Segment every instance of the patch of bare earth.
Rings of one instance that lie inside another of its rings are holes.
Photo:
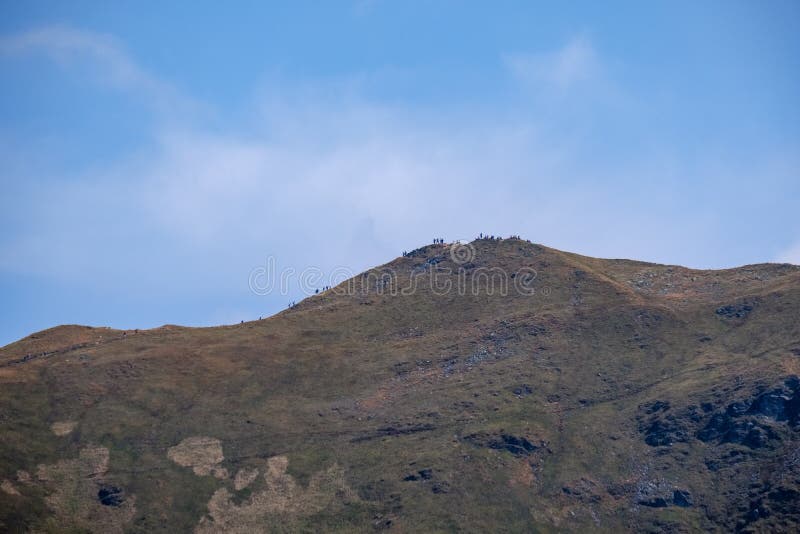
[[[509,482],[512,486],[518,486],[528,488],[532,487],[535,481],[534,471],[532,466],[527,459],[521,459],[514,464],[512,471],[512,475]]]
[[[9,368],[0,368],[0,383],[5,383],[24,382],[25,378],[21,376],[17,369]]]
[[[238,471],[234,479],[234,487],[237,492],[249,486],[253,482],[255,481],[260,471],[256,468],[248,469],[250,468],[244,468]]]
[[[6,479],[0,483],[0,490],[9,495],[14,496],[19,496],[20,494],[12,482]]]
[[[73,421],[58,421],[60,422],[55,422],[51,425],[51,429],[54,434],[58,436],[65,436],[71,433],[77,426],[77,422]]]
[[[100,497],[108,486],[104,478],[109,466],[109,450],[104,447],[86,447],[80,451],[78,458],[60,461],[51,465],[39,465],[37,471],[37,480],[52,491],[45,500],[54,514],[56,528],[80,530],[102,533],[122,533],[135,514],[135,497],[131,495],[122,495],[121,490],[115,487],[117,497],[111,505],[102,502]]]
[[[420,369],[409,372],[399,377],[393,377],[380,384],[374,392],[356,402],[359,408],[368,412],[373,412],[391,404],[399,395],[424,385],[447,378],[439,367],[432,367],[430,368]]]
[[[276,456],[268,459],[264,476],[264,488],[253,493],[248,500],[237,506],[233,501],[233,496],[227,488],[222,488],[216,491],[208,503],[209,514],[201,519],[195,530],[199,534],[223,533],[244,534],[267,532],[278,516],[284,521],[310,516],[323,510],[338,508],[349,502],[358,501],[358,496],[346,483],[343,469],[336,464],[325,470],[315,473],[311,478],[307,487],[303,488],[292,476],[286,473],[288,459],[284,456]]]
[[[192,468],[194,473],[201,476],[212,475],[219,479],[228,478],[228,471],[218,465],[224,460],[223,449],[219,440],[211,437],[196,436],[184,439],[177,445],[168,449],[167,454],[168,458],[179,465]]]

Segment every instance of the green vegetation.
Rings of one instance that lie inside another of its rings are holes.
[[[135,332],[73,326],[53,328],[0,349],[0,475],[18,494],[0,490],[0,531],[71,529],[110,532],[190,531],[216,518],[244,518],[219,530],[279,532],[426,531],[523,532],[527,531],[796,530],[800,519],[800,430],[795,416],[800,397],[792,379],[800,370],[800,267],[762,264],[721,271],[702,271],[623,260],[600,260],[557,251],[518,239],[473,241],[474,259],[456,265],[446,244],[425,246],[351,281],[359,291],[343,295],[346,285],[318,294],[269,319],[224,327],[196,329],[171,326]],[[374,284],[383,270],[392,269],[402,287],[413,274],[491,268],[513,273],[535,269],[534,294],[438,294],[422,283],[411,296],[378,291]],[[76,491],[84,499],[107,487],[136,510],[129,522],[111,514],[116,505],[99,505],[68,520],[52,500],[66,489],[37,475],[42,467],[73,461],[92,446],[109,449],[108,471],[87,474]],[[167,458],[167,449],[194,435],[219,439],[225,456],[210,475],[199,475]],[[260,473],[248,486],[236,490],[234,478],[243,468]],[[50,425],[68,420],[78,423],[70,433],[58,437]]]

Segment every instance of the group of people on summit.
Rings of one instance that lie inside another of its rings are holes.
[[[502,240],[503,238],[499,236],[492,235],[480,233],[477,239],[486,240]],[[433,244],[445,244],[445,238],[433,238]],[[328,286],[325,286],[321,289],[315,289],[315,295],[328,290],[332,288]],[[296,302],[293,301],[288,304],[288,308],[292,308],[296,306]],[[508,239],[521,239],[521,237],[517,235],[511,235]],[[405,257],[409,255],[409,252],[403,251],[401,256]]]

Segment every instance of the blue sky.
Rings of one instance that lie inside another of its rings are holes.
[[[566,6],[529,2],[237,2],[224,6],[214,2],[0,2],[0,345],[55,324],[76,323],[135,329],[165,324],[211,325],[270,315],[301,295],[299,288],[257,296],[248,287],[252,271],[274,257],[277,269],[363,270],[437,237],[469,239],[480,233],[516,234],[553,247],[600,257],[626,257],[707,269],[770,261],[800,262],[800,2],[571,2]]]

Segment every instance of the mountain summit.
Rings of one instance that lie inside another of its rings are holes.
[[[766,264],[710,271],[632,261],[589,258],[510,238],[425,246],[325,290],[270,318],[215,328],[164,327],[137,331],[62,325],[0,348],[0,530],[11,532],[122,532],[449,531],[500,532],[557,531],[798,531],[800,517],[800,266]]]

